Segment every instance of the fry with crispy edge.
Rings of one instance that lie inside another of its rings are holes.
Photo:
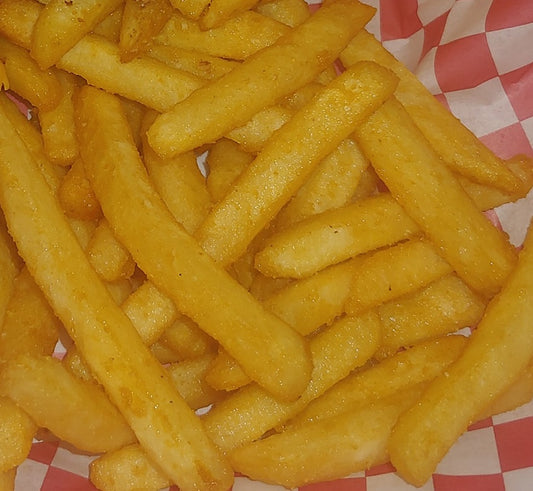
[[[389,449],[392,463],[403,478],[410,483],[419,486],[428,480],[438,463],[457,439],[478,416],[525,371],[533,356],[533,304],[531,300],[533,292],[533,229],[530,225],[518,263],[500,292],[489,304],[482,318],[460,358],[447,369],[446,373],[436,378],[418,402],[398,420],[390,438]]]
[[[306,341],[288,325],[269,312],[208,255],[174,218],[149,181],[145,168],[132,139],[118,99],[100,90],[87,86],[79,92],[77,128],[87,172],[105,215],[119,240],[128,248],[139,266],[153,283],[170,297],[183,313],[195,321],[205,331],[220,342],[229,353],[236,358],[248,375],[269,391],[284,399],[296,399],[308,384],[311,370],[311,362]]]
[[[335,150],[340,142],[349,136],[355,127],[381,106],[394,91],[397,81],[391,72],[371,62],[354,66],[325,87],[272,136],[254,161],[244,170],[226,196],[215,205],[195,234],[203,248],[222,265],[227,265],[237,260],[244,252],[253,239],[288,201],[323,158]],[[321,138],[315,138],[319,127],[321,132]]]
[[[59,0],[50,0],[43,8],[33,30],[30,52],[32,56],[42,68],[47,68],[53,65],[86,34],[92,30],[96,25],[119,6],[125,0],[73,0],[69,1]]]
[[[90,265],[50,189],[41,175],[31,156],[4,114],[0,110],[0,200],[10,231],[28,268],[60,318],[93,372],[106,390],[113,403],[119,408],[145,449],[171,479],[185,490],[216,484],[223,489],[231,485],[233,474],[223,458],[207,437],[198,418],[178,394],[167,373],[143,344],[127,317],[116,304]]]
[[[470,178],[474,181],[512,192],[519,186],[519,182],[496,155],[485,146],[467,127],[436,99],[424,85],[371,34],[365,30],[361,30],[340,55],[340,59],[346,67],[363,60],[372,60],[394,71],[401,78],[395,95],[404,106],[417,125],[451,169]]]
[[[384,182],[394,197],[424,232],[437,249],[470,287],[479,292],[490,297],[497,292],[516,263],[516,252],[505,233],[493,226],[481,212],[417,127],[401,103],[395,98],[391,98],[355,130],[359,144],[379,176]]]
[[[196,91],[168,112],[159,116],[148,131],[148,139],[151,146],[162,156],[169,156],[193,149],[205,143],[215,141],[233,128],[243,124],[257,112],[309,82],[332,63],[349,41],[370,19],[375,12],[373,8],[353,0],[336,0],[325,5],[301,25],[291,30],[272,45],[247,58],[241,65],[208,86]]]

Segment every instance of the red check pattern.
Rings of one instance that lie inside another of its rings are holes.
[[[366,0],[378,8],[378,15],[368,26],[397,57],[406,63],[438,98],[494,151],[505,158],[517,153],[533,154],[533,51],[530,46],[533,35],[533,1],[524,0]],[[472,426],[451,449],[430,481],[420,489],[424,491],[525,491],[533,489],[533,402],[514,411],[494,417]],[[87,478],[90,458],[73,454],[55,443],[36,442],[29,457],[20,467],[16,481],[16,491],[95,491]],[[302,486],[301,491],[411,491],[415,489],[400,479],[390,465],[384,465],[335,481]],[[533,213],[533,196],[503,207],[491,216],[498,219],[516,245],[520,244],[527,224]],[[238,475],[233,491],[273,491],[279,488],[251,481]]]

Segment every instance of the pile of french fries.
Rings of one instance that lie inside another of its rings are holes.
[[[434,98],[365,28],[375,10],[355,0],[327,0],[312,14],[304,0],[3,0],[0,4],[0,258],[0,490],[13,489],[17,466],[25,460],[34,439],[59,439],[78,452],[91,455],[90,480],[101,491],[158,490],[173,484],[184,490],[230,489],[235,473],[289,488],[334,479],[390,461],[407,483],[423,486],[456,439],[475,421],[517,407],[533,398],[533,232],[528,233],[520,253],[483,212],[525,196],[533,186],[533,164],[526,156],[500,160]],[[63,358],[52,356],[59,341],[66,351]]]

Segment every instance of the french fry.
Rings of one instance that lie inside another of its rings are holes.
[[[354,275],[345,307],[347,314],[354,315],[367,309],[376,307],[392,299],[421,288],[441,277],[452,272],[451,266],[440,256],[432,245],[423,239],[413,239],[402,242],[390,247],[381,249],[364,259]]]
[[[171,383],[166,372],[145,348],[130,322],[113,300],[90,265],[64,217],[63,213],[28,151],[4,114],[0,112],[0,203],[19,251],[35,278],[95,375],[124,416],[147,452],[152,456],[172,481],[187,489],[209,482],[218,482],[223,487],[230,487],[233,476],[227,464],[207,437],[196,416],[181,398]],[[6,185],[16,181],[18,186]],[[38,207],[40,214],[33,213]],[[72,294],[82,291],[83,295]]]
[[[502,160],[497,157],[469,130],[438,101],[411,72],[379,43],[373,35],[363,30],[354,38],[340,56],[345,67],[362,60],[373,60],[393,70],[398,76],[400,80],[396,96],[403,105],[420,130],[447,164],[459,174],[463,174],[472,180],[509,191],[514,191],[518,185],[518,181],[503,164]]]
[[[23,268],[13,281],[13,287],[11,296],[7,304],[2,326],[0,331],[2,336],[0,346],[0,373],[3,365],[20,354],[45,355],[52,355],[58,339],[60,326],[59,321],[46,301],[42,293],[35,283],[27,268]]]
[[[287,32],[289,28],[281,23],[252,11],[246,11],[229,20],[219,27],[205,31],[201,29],[198,23],[176,13],[172,15],[160,33],[155,39],[156,43],[179,48],[198,51],[213,56],[233,60],[243,60],[263,48],[270,45]]]
[[[0,439],[0,473],[4,473],[9,471],[23,462],[29,453],[37,427],[33,420],[8,397],[0,396],[0,431],[2,435],[2,439]]]
[[[352,132],[353,128],[386,100],[393,91],[396,83],[394,77],[374,64],[355,65],[321,91],[289,121],[273,135],[261,152],[240,176],[236,184],[224,198],[215,205],[195,235],[202,246],[216,261],[223,265],[230,264],[240,257],[254,238],[272,219],[319,163],[324,158],[336,148],[338,144]],[[314,131],[319,125],[324,132],[324,137],[319,139],[313,138]]]
[[[370,311],[360,316],[351,318],[345,316],[310,339],[310,348],[312,353],[314,368],[310,383],[300,398],[292,402],[285,402],[273,397],[256,384],[250,384],[240,389],[213,406],[203,418],[203,422],[208,433],[213,440],[225,453],[237,447],[261,437],[264,433],[292,417],[300,411],[312,400],[316,398],[354,369],[363,365],[370,359],[379,345],[381,328],[376,314]],[[341,346],[353,346],[354,350],[343,350]]]
[[[221,25],[226,21],[238,13],[252,9],[260,0],[211,0],[206,9],[199,18],[199,24],[202,29],[207,30]]]
[[[118,46],[96,35],[90,34],[84,37],[57,62],[57,66],[67,71],[83,77],[88,83],[133,100],[159,111],[164,111],[169,109],[203,84],[202,79],[184,71],[178,70],[147,56],[140,56],[127,63],[122,63]],[[86,63],[89,58],[92,63]]]
[[[366,470],[374,466],[388,462],[387,443],[391,430],[401,413],[416,401],[417,397],[421,391],[418,387],[413,387],[387,399],[373,402],[367,406],[332,417],[303,425],[265,438],[233,450],[228,458],[236,470],[252,479],[293,489],[313,483],[328,481]]]
[[[55,163],[61,165],[68,165],[72,163],[78,155],[79,152],[74,132],[74,119],[72,98],[77,82],[75,78],[63,72],[57,72],[56,75],[63,90],[62,95],[56,107],[48,111],[43,110],[39,111],[38,115],[44,147],[45,153],[50,160]]]
[[[3,273],[0,277],[0,326],[3,326],[6,310],[13,292],[16,278],[21,268],[20,260],[17,253],[11,238],[8,233],[3,214],[0,214],[0,267]],[[4,329],[1,327],[0,332]]]
[[[108,452],[92,461],[89,467],[89,476],[92,483],[99,489],[104,489],[110,491],[123,491],[125,486],[131,489],[137,489],[156,490],[171,486],[171,482],[155,467],[153,463],[139,445],[132,444],[112,452]]]
[[[103,37],[115,44],[119,43],[123,9],[121,5],[116,9],[108,15],[93,28],[92,32],[95,34]]]
[[[127,62],[141,54],[146,52],[155,37],[163,27],[166,22],[173,11],[171,3],[167,0],[151,0],[147,1],[135,0],[125,0],[123,9],[119,45],[122,61]]]
[[[188,72],[201,78],[207,80],[217,79],[234,68],[239,63],[236,61],[215,56],[189,49],[185,49],[177,47],[158,44],[150,47],[147,52],[148,55],[174,68]]]
[[[466,346],[467,338],[460,335],[447,336],[417,344],[405,350],[397,352],[390,357],[368,367],[354,372],[333,386],[320,397],[312,401],[299,413],[285,424],[284,427],[295,427],[308,422],[330,417],[393,395],[414,386],[427,383],[432,380],[458,358]]]
[[[3,394],[8,396],[21,408],[29,414],[39,427],[47,428],[58,437],[74,445],[80,450],[93,453],[99,453],[119,448],[136,441],[135,436],[120,413],[109,401],[100,386],[76,378],[63,367],[60,361],[51,357],[22,355],[5,364],[0,375],[0,387]],[[76,418],[68,418],[72,414],[76,414]]]
[[[413,218],[462,279],[475,290],[490,296],[499,290],[516,261],[516,253],[507,236],[491,224],[479,210],[415,125],[402,105],[395,99],[390,99],[356,130],[358,141],[377,173],[409,215]]]
[[[205,160],[209,170],[207,177],[207,188],[212,198],[213,202],[219,201],[229,190],[235,180],[250,163],[255,156],[241,149],[239,145],[235,142],[226,138],[222,138],[215,143],[210,149]]]
[[[354,1],[339,0],[324,6],[304,23],[287,33],[272,45],[260,51],[227,74],[199,90],[167,112],[159,116],[148,131],[148,140],[157,153],[167,156],[193,149],[205,143],[214,141],[233,128],[243,124],[258,111],[274,103],[281,97],[312,81],[321,71],[331,64],[353,35],[365,25],[374,13],[374,9]],[[298,67],[284,62],[287,58],[298,61]],[[323,36],[324,29],[328,29],[331,34],[327,39]]]
[[[309,381],[311,365],[305,341],[287,325],[267,311],[204,252],[197,243],[174,219],[149,182],[146,172],[131,138],[117,99],[99,90],[87,86],[82,89],[78,103],[78,136],[83,145],[82,155],[91,181],[106,216],[117,237],[129,249],[139,266],[157,286],[180,306],[180,311],[192,319],[210,335],[219,341],[231,355],[235,357],[249,376],[282,398],[297,398]],[[122,204],[126,196],[142,196],[143,200],[134,200],[127,209]],[[143,221],[139,223],[138,216],[144,216]],[[116,146],[118,140],[124,143]]]
[[[174,8],[178,9],[184,16],[190,19],[197,19],[205,9],[209,3],[208,0],[170,0],[170,2]]]
[[[9,90],[9,82],[6,71],[4,62],[0,60],[0,89],[3,90]]]
[[[194,152],[189,152],[166,160],[162,159],[151,149],[146,140],[143,131],[142,142],[143,160],[152,183],[174,217],[191,235],[204,220],[212,206],[211,199],[206,184],[205,177],[200,173]],[[149,114],[142,125],[146,126],[153,120],[154,114]]]
[[[95,196],[89,181],[86,176],[82,161],[78,157],[72,164],[61,182],[57,191],[59,200],[67,216],[81,220],[90,221],[96,221],[102,217],[101,208]]]
[[[14,43],[28,50],[31,48],[31,38],[34,26],[39,16],[42,9],[41,5],[37,2],[33,0],[5,0],[0,3],[0,31],[2,35]]]
[[[309,276],[330,265],[339,263],[356,255],[374,250],[420,234],[420,229],[397,202],[387,193],[382,193],[346,206],[324,212],[301,221],[290,228],[275,233],[265,241],[262,248],[255,256],[255,267],[267,276],[278,277],[293,277],[300,278]]]
[[[14,491],[15,479],[17,471],[17,466],[10,469],[2,472],[0,472],[0,491]]]
[[[151,281],[145,281],[122,303],[121,307],[137,330],[143,341],[147,345],[151,345],[160,337],[163,332],[176,318],[178,314],[174,304],[167,296],[162,294]]]
[[[272,18],[289,26],[294,27],[305,21],[310,15],[308,4],[304,1],[300,0],[262,0],[254,8],[254,10],[268,17]]]
[[[303,219],[330,209],[340,207],[349,203],[353,196],[364,171],[368,167],[369,162],[352,139],[344,139],[334,151],[324,158],[290,201],[276,216],[275,222],[276,228],[284,228]]]
[[[487,302],[472,290],[453,273],[442,276],[422,289],[387,302],[377,307],[378,312],[383,325],[383,338],[378,355],[381,357],[390,355],[399,349],[425,340],[439,337],[456,331],[465,327],[474,327],[481,318]]]
[[[129,278],[133,273],[135,269],[135,264],[129,252],[116,238],[106,219],[102,218],[95,230],[87,246],[86,251],[89,261],[95,270],[105,281],[112,282],[124,278]]]
[[[401,476],[408,482],[419,486],[427,481],[437,464],[456,440],[488,405],[514,382],[526,368],[533,356],[533,340],[531,319],[533,306],[531,298],[533,271],[533,228],[529,228],[519,260],[501,291],[489,304],[481,321],[477,326],[460,358],[447,369],[445,373],[434,380],[417,403],[400,417],[392,433],[389,445],[391,461]]]
[[[27,50],[16,45],[4,38],[0,37],[0,60],[4,62],[5,70],[9,83],[11,89],[29,102],[33,106],[43,110],[48,110],[54,108],[59,102],[62,95],[62,89],[54,70],[44,70],[39,67],[33,58],[31,58]]]
[[[189,405],[189,406],[195,410],[206,407],[215,402],[222,397],[222,394],[209,386],[205,379],[207,372],[215,357],[215,353],[207,353],[198,357],[184,360],[171,364],[167,368],[173,381],[181,395]]]
[[[120,5],[123,0],[89,0],[65,2],[64,0],[50,0],[41,11],[32,33],[31,52],[32,58],[36,60],[41,68],[48,68],[53,65],[86,34],[90,32],[97,24]]]
[[[219,350],[217,355],[211,364],[206,374],[206,381],[208,385],[214,389],[221,391],[233,391],[251,382],[250,378],[246,375],[237,363],[228,353],[223,350]]]

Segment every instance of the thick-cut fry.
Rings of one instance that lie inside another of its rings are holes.
[[[5,38],[0,37],[0,60],[4,62],[6,75],[9,81],[9,88],[28,101],[31,105],[40,109],[46,110],[54,108],[59,103],[62,93],[62,89],[54,70],[44,70],[38,67],[37,63],[33,60],[25,49],[13,44]]]
[[[434,339],[466,327],[474,327],[483,315],[486,303],[481,297],[470,289],[465,283],[452,273],[441,277],[422,289],[394,300],[390,300],[376,308],[383,324],[383,339],[379,351],[379,357],[388,356],[394,353],[399,349],[429,339]]]
[[[91,181],[107,218],[119,240],[129,249],[139,266],[157,286],[179,305],[180,311],[197,322],[200,327],[217,340],[239,363],[250,377],[282,398],[295,399],[303,391],[309,379],[311,365],[305,341],[285,323],[267,311],[220,267],[174,219],[151,184],[130,135],[117,99],[111,95],[87,86],[80,93],[78,108],[78,135],[83,145],[82,155]],[[126,208],[122,204],[132,196],[138,196]]]
[[[101,208],[98,202],[90,184],[85,174],[83,163],[80,159],[76,159],[72,164],[68,171],[61,181],[57,192],[59,200],[67,216],[81,220],[91,221],[95,221],[102,216]]]
[[[502,160],[496,156],[468,129],[433,96],[420,80],[378,42],[374,36],[363,30],[354,38],[340,56],[341,61],[347,66],[362,60],[373,60],[393,70],[401,80],[395,95],[404,106],[423,134],[451,168],[475,181],[513,192],[518,185],[518,181],[503,164]]]
[[[253,8],[260,0],[211,0],[203,13],[199,19],[199,24],[202,29],[207,30],[221,25],[230,18],[239,13]]]
[[[197,19],[205,9],[210,1],[206,0],[170,0],[170,2],[174,8],[178,9],[183,15],[190,19]]]
[[[246,11],[230,19],[219,27],[205,31],[201,29],[197,22],[192,21],[176,13],[171,17],[155,40],[157,43],[189,50],[194,50],[214,56],[234,60],[243,60],[263,48],[272,44],[288,31],[288,26],[252,11]]]
[[[222,487],[230,487],[233,478],[230,468],[207,437],[196,416],[179,395],[164,370],[144,346],[127,317],[117,306],[90,265],[64,217],[63,213],[35,164],[30,154],[5,116],[0,111],[0,201],[11,233],[25,262],[97,378],[102,383],[113,402],[119,408],[145,449],[174,482],[187,489],[216,482]]]
[[[391,430],[401,413],[415,402],[421,391],[419,387],[412,387],[406,391],[343,414],[313,422],[265,438],[236,449],[229,456],[230,461],[235,470],[255,480],[280,485],[288,489],[297,489],[308,484],[338,479],[353,473],[367,470],[374,466],[388,462],[387,443]]]
[[[205,143],[214,141],[230,130],[244,123],[258,111],[313,80],[319,73],[332,63],[354,34],[367,23],[375,10],[354,0],[339,0],[325,5],[305,22],[282,37],[273,45],[248,58],[243,64],[203,89],[197,91],[170,111],[158,117],[148,132],[148,139],[153,148],[161,155],[172,155],[195,148]],[[324,29],[330,33],[328,37],[323,36]],[[284,63],[289,58],[293,63]]]
[[[172,6],[168,0],[125,0],[123,9],[119,44],[122,61],[126,62],[147,51],[154,38],[159,32],[167,21],[173,10]]]
[[[81,76],[91,84],[104,89],[112,93],[116,93],[159,111],[164,111],[169,109],[203,84],[203,80],[187,72],[175,69],[153,58],[146,56],[140,56],[127,63],[122,63],[118,46],[98,36],[90,34],[83,38],[58,61],[57,66],[67,71]],[[87,63],[88,58],[92,63]]]
[[[264,433],[294,416],[312,400],[318,397],[330,387],[343,378],[352,370],[365,364],[373,355],[380,342],[381,326],[375,313],[371,311],[357,317],[344,317],[339,320],[310,339],[310,348],[312,352],[314,368],[310,384],[299,399],[293,402],[285,402],[273,397],[256,384],[249,384],[216,404],[204,417],[203,422],[210,436],[222,450],[226,452],[261,437]],[[345,349],[346,345],[352,348]]]
[[[0,33],[14,43],[28,50],[31,48],[31,38],[34,26],[40,14],[42,7],[39,3],[33,0],[3,0],[0,4]]]
[[[526,368],[533,356],[533,304],[531,300],[533,293],[533,227],[530,226],[518,263],[499,294],[490,302],[483,318],[479,323],[461,357],[447,369],[445,373],[433,381],[417,404],[402,416],[393,430],[389,444],[391,460],[401,476],[410,483],[420,486],[429,479],[437,464],[456,440],[488,405],[514,382]]]
[[[209,171],[207,178],[207,187],[214,203],[223,198],[229,190],[234,181],[242,172],[254,159],[253,155],[241,149],[239,145],[235,142],[226,138],[222,138],[215,143],[210,149],[206,158],[206,163]]]
[[[291,27],[295,27],[305,21],[310,16],[309,5],[305,0],[262,0],[255,6],[254,10],[262,14],[285,24]]]
[[[303,219],[330,209],[340,207],[349,203],[369,162],[353,139],[344,139],[334,151],[324,158],[291,200],[276,216],[275,223],[276,228],[284,228]]]
[[[440,256],[432,245],[425,240],[412,239],[377,251],[364,260],[354,275],[349,294],[345,307],[347,313],[354,315],[359,312],[375,307],[392,299],[416,290],[447,274],[453,272],[451,266]]]
[[[124,447],[115,451],[107,453],[92,461],[89,467],[89,476],[92,483],[99,489],[104,489],[107,491],[124,491],[124,489],[138,489],[154,491],[169,487],[171,483],[154,465],[140,446],[135,444]]]
[[[63,72],[57,71],[56,76],[62,88],[62,95],[57,105],[52,109],[48,111],[40,110],[38,114],[39,122],[43,139],[44,149],[47,156],[51,161],[60,165],[68,165],[72,163],[79,153],[78,147],[74,132],[74,111],[72,99],[75,88],[77,84],[76,78]]]
[[[297,426],[306,422],[329,417],[358,407],[362,407],[374,401],[385,398],[420,384],[426,384],[442,372],[459,357],[466,345],[467,338],[460,335],[453,335],[418,344],[406,350],[398,352],[394,355],[364,369],[355,372],[339,382],[327,391],[320,397],[311,402],[295,417],[284,426]]]
[[[171,364],[167,368],[173,381],[181,395],[192,409],[198,409],[206,407],[215,402],[222,397],[222,394],[209,386],[205,379],[208,371],[215,357],[215,353],[207,353],[198,357],[185,360]]]
[[[129,252],[116,238],[108,222],[102,217],[87,246],[86,251],[89,261],[97,273],[106,281],[112,282],[122,278],[129,278],[133,273],[135,269],[135,264]]]
[[[89,452],[98,453],[119,448],[136,441],[135,436],[118,410],[111,404],[100,386],[78,379],[65,369],[59,360],[50,357],[22,355],[5,364],[0,374],[0,389],[3,394],[10,397],[21,408],[29,414],[39,427],[46,428],[63,440],[75,445],[78,449]],[[70,418],[70,414],[75,414],[77,418]]]
[[[125,0],[50,0],[42,10],[33,29],[31,47],[31,55],[38,63],[41,68],[47,68],[53,65],[86,34],[90,32],[96,25],[119,6]]]
[[[146,54],[176,69],[183,70],[206,80],[212,80],[220,77],[234,68],[239,63],[236,61],[214,56],[197,51],[170,46],[158,44],[150,47]]]
[[[479,210],[418,129],[402,105],[395,99],[390,99],[356,130],[358,141],[377,173],[409,215],[413,218],[463,280],[474,289],[486,295],[494,295],[500,288],[516,262],[516,252],[505,234],[492,225]]]
[[[8,471],[23,462],[28,455],[37,427],[34,421],[8,397],[0,396],[0,434],[3,436],[0,440],[0,473]]]
[[[275,277],[306,277],[330,265],[342,262],[356,255],[406,239],[420,234],[420,229],[397,202],[387,193],[382,193],[340,208],[330,210],[303,220],[291,227],[274,234],[265,241],[261,250],[256,254],[255,265],[264,275]]]
[[[296,191],[322,159],[335,149],[342,140],[349,136],[355,127],[382,104],[394,91],[396,81],[392,74],[375,64],[362,64],[353,66],[321,91],[289,121],[273,135],[256,159],[246,168],[228,194],[215,205],[195,235],[204,249],[222,265],[230,264],[240,257],[254,238],[271,220]],[[321,127],[322,137],[318,139],[314,137],[317,127]]]
[[[155,188],[176,220],[191,234],[196,230],[206,217],[212,205],[211,200],[206,184],[205,177],[200,173],[194,152],[188,152],[166,160],[160,158],[147,143],[143,131],[142,135],[144,163],[147,169],[150,178]],[[144,126],[148,120],[153,121],[153,115],[151,114],[145,118]]]
[[[60,323],[27,269],[23,269],[13,281],[12,294],[7,304],[3,323],[0,329],[1,336],[0,349],[0,373],[2,370],[2,365],[20,354],[43,355],[52,355],[59,336]]]

